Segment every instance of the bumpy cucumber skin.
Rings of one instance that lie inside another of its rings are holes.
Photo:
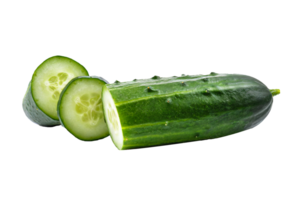
[[[93,140],[89,140],[81,137],[72,133],[72,131],[68,129],[68,128],[65,124],[63,118],[61,116],[61,112],[60,107],[62,100],[62,98],[65,93],[70,85],[75,81],[79,79],[94,79],[94,78],[98,79],[107,84],[110,83],[107,80],[101,77],[97,76],[79,76],[74,78],[70,81],[69,82],[64,88],[60,94],[60,97],[57,106],[57,112],[59,120],[61,125],[65,128],[75,137],[80,140],[85,141],[94,141],[94,138]],[[108,136],[109,135],[107,135],[97,139],[102,139]]]
[[[33,122],[41,126],[47,127],[51,127],[55,126],[60,125],[60,124],[59,120],[57,120],[53,119],[40,110],[33,99],[31,89],[31,82],[30,82],[22,104],[23,109],[27,117]]]
[[[212,73],[209,75],[203,75],[161,78],[156,76],[151,79],[143,80],[135,80],[131,82],[118,83],[106,85],[114,100],[120,120],[123,133],[123,144],[122,149],[130,149],[194,141],[217,138],[243,131],[254,127],[263,121],[269,113],[272,107],[273,99],[271,92],[263,83],[256,79],[245,75],[229,74],[220,74]]]

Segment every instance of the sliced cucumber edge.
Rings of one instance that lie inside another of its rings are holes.
[[[105,92],[109,93],[109,95],[110,95],[114,105],[113,105],[115,108],[115,110],[117,113],[118,116],[118,112],[111,94],[110,93],[109,89],[108,89],[105,84],[102,91],[103,103],[103,111],[105,120],[108,128],[109,134],[111,138],[112,141],[117,148],[117,149],[122,150],[123,150],[124,142],[124,138],[122,129],[121,124],[120,118],[118,117],[119,128],[121,132],[119,137],[121,137],[120,140],[122,142],[118,142],[115,137],[116,137],[114,133],[112,131],[109,125],[110,122],[107,115],[106,110],[104,105],[106,104],[105,102],[106,98],[110,98],[108,97],[106,97]]]

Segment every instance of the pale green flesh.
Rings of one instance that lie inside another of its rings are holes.
[[[33,98],[39,108],[47,115],[53,119],[58,120],[57,111],[57,103],[59,99],[60,94],[62,90],[69,81],[75,77],[80,76],[87,76],[88,74],[84,67],[78,63],[68,58],[64,57],[52,57],[41,64],[35,72],[32,78],[32,92]]]
[[[105,83],[97,79],[88,78],[80,78],[71,83],[66,89],[62,95],[61,100],[60,107],[59,105],[60,117],[63,125],[76,137],[82,140],[93,140],[103,138],[108,136],[108,130],[106,124],[104,120],[103,112],[102,99],[102,88]]]
[[[113,141],[117,147],[118,149],[122,149],[123,145],[123,134],[119,117],[114,101],[110,93],[107,89],[108,88],[104,87],[103,92],[103,105],[106,118],[107,125],[110,133],[110,135]]]

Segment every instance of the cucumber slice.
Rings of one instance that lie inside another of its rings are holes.
[[[62,92],[57,106],[58,116],[61,123],[65,128],[77,138],[81,140],[87,141],[91,141],[103,138],[109,135],[108,131],[107,126],[104,120],[102,101],[102,89],[105,84],[108,83],[106,80],[100,77],[94,77],[84,76],[75,78],[69,82]]]
[[[32,77],[32,79],[28,87],[27,91],[23,100],[23,109],[28,118],[32,121],[42,126],[54,126],[60,124],[57,114],[57,103],[59,99],[59,96],[62,90],[69,81],[75,77],[80,76],[88,76],[88,72],[82,65],[75,61],[69,58],[61,56],[54,56],[44,61],[35,71]]]

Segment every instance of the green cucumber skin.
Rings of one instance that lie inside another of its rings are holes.
[[[220,74],[212,73],[209,75],[202,75],[164,78],[154,77],[153,79],[141,80],[137,80],[130,82],[110,84],[106,86],[109,90],[115,102],[120,119],[124,139],[122,149],[128,149],[146,147],[170,144],[216,138],[225,136],[252,128],[256,126],[263,121],[271,110],[273,99],[272,95],[268,88],[261,82],[254,78],[248,76],[235,74]]]
[[[33,99],[31,88],[31,82],[30,82],[22,104],[23,109],[27,117],[33,122],[41,126],[47,127],[51,127],[55,126],[60,125],[60,122],[57,120],[53,119],[40,110]]]

